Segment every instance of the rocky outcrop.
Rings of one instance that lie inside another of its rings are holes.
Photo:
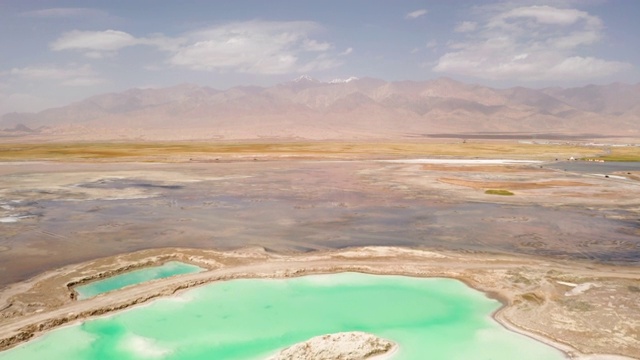
[[[303,359],[326,360],[346,359],[353,360],[368,359],[375,356],[387,353],[395,347],[394,343],[385,339],[379,338],[374,335],[362,332],[345,332],[318,336],[284,349],[267,360],[299,360]]]

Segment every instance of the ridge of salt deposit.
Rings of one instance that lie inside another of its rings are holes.
[[[362,332],[343,332],[339,333],[318,336],[284,349],[267,360],[294,360],[303,359],[326,360],[342,359],[359,360],[369,359],[374,356],[385,354],[392,350],[396,345],[392,342],[385,339],[379,338],[374,335]]]

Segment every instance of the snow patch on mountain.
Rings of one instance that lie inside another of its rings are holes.
[[[299,83],[301,82],[305,82],[320,83],[320,81],[310,76],[305,74],[306,75],[301,75],[301,76],[293,80],[293,82]]]
[[[332,84],[348,83],[355,80],[357,80],[360,78],[356,77],[353,76],[346,79],[334,79],[328,82]]]

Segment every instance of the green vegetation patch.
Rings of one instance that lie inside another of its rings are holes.
[[[118,161],[173,161],[208,160],[228,156],[270,156],[281,157],[285,156],[327,158],[402,158],[443,157],[470,158],[503,158],[542,159],[565,158],[578,154],[583,157],[596,156],[602,153],[602,149],[593,147],[589,148],[570,145],[551,145],[508,143],[479,143],[469,144],[434,142],[284,142],[273,143],[220,141],[216,142],[197,142],[104,142],[0,144],[0,161],[50,160],[73,161],[101,160]]]
[[[588,158],[585,160],[603,160],[609,162],[640,162],[640,155],[626,154],[622,154],[618,155],[608,155],[596,158]]]
[[[588,157],[584,160],[599,160],[621,162],[640,162],[640,146],[622,146],[620,147],[612,147],[609,153],[601,156],[595,157]]]
[[[514,195],[514,193],[510,191],[506,190],[496,189],[490,189],[485,191],[485,194],[496,195],[510,196]]]

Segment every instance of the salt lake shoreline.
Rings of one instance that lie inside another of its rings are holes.
[[[563,261],[555,263],[547,259],[498,255],[440,252],[394,247],[364,247],[299,254],[275,254],[254,248],[228,252],[188,249],[158,249],[140,252],[139,258],[130,260],[128,264],[105,271],[73,278],[65,285],[75,285],[132,269],[173,260],[178,260],[206,267],[207,271],[148,282],[80,301],[70,300],[59,306],[54,301],[50,307],[40,311],[9,316],[4,313],[15,305],[20,295],[29,291],[41,291],[62,278],[72,276],[79,268],[86,269],[93,267],[91,262],[69,266],[51,271],[24,282],[0,290],[0,351],[8,349],[40,336],[48,331],[145,304],[160,297],[175,296],[188,289],[218,281],[251,278],[286,278],[320,274],[331,274],[343,272],[357,272],[375,275],[398,275],[416,277],[435,277],[456,279],[498,301],[503,305],[490,316],[504,327],[556,348],[563,352],[568,359],[597,360],[617,360],[640,359],[637,354],[627,354],[620,352],[616,355],[603,354],[572,338],[561,338],[551,332],[543,332],[527,323],[527,317],[518,312],[518,306],[530,293],[520,294],[512,287],[501,287],[500,278],[486,277],[489,281],[482,283],[482,278],[471,274],[490,272],[496,269],[507,271],[524,267],[542,266],[541,272],[547,269],[585,275],[591,273],[594,278],[615,278],[634,281],[640,278],[640,269],[597,265]],[[392,352],[381,355],[380,359],[392,359]],[[118,257],[117,261],[105,261],[114,264],[122,264],[123,259]],[[73,293],[72,286],[57,291]],[[552,294],[542,294],[550,299]]]

